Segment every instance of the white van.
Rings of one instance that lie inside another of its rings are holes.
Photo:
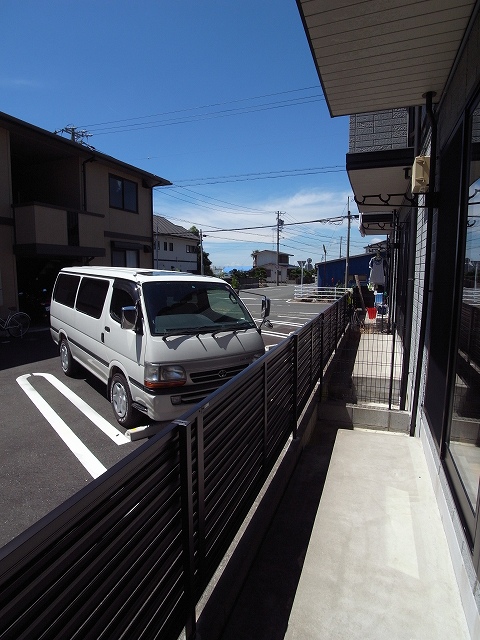
[[[221,279],[170,271],[108,267],[73,267],[60,270],[53,291],[50,310],[51,335],[59,348],[62,369],[66,375],[73,375],[78,363],[107,384],[107,392],[117,421],[126,428],[136,426],[142,413],[155,422],[175,419],[265,353],[260,331],[246,307],[231,287]],[[265,320],[269,313],[270,301],[263,296],[262,311]]]

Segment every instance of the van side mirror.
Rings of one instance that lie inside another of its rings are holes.
[[[135,306],[127,306],[123,307],[122,306],[121,325],[122,329],[135,329],[137,324],[137,310]]]
[[[264,297],[262,301],[262,309],[261,314],[263,318],[267,318],[270,314],[270,310],[271,302],[269,298],[265,297]]]

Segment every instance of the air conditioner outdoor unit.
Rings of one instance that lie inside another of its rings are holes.
[[[429,185],[430,163],[430,156],[417,156],[414,161],[412,168],[412,193],[424,193],[428,191]]]

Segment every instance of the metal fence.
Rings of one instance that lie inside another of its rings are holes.
[[[93,639],[149,638],[176,639],[184,628],[187,640],[194,638],[196,623],[196,604],[222,559],[290,435],[295,434],[298,419],[346,327],[348,322],[346,301],[344,297],[199,404],[0,550],[0,639]]]
[[[318,287],[315,285],[301,285],[303,284],[295,286],[294,291],[294,298],[297,299],[309,300],[319,302],[332,302],[339,299],[345,295],[349,290],[344,287]]]

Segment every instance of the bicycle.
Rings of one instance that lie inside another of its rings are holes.
[[[18,338],[23,337],[28,330],[30,325],[30,319],[29,315],[23,312],[18,312],[13,308],[10,307],[7,318],[0,318],[0,330],[8,332],[12,337]]]

